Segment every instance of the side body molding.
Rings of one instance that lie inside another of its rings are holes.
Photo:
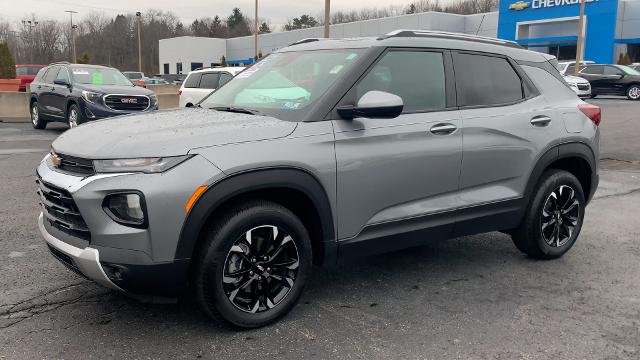
[[[337,254],[336,233],[334,223],[333,214],[329,200],[324,188],[314,176],[305,170],[297,168],[264,168],[230,175],[210,185],[206,192],[199,198],[189,214],[183,225],[176,250],[175,259],[187,259],[191,258],[195,247],[199,239],[199,235],[210,216],[221,204],[232,198],[252,191],[273,188],[288,188],[304,193],[313,203],[320,217],[322,232],[322,242],[324,254],[324,264],[330,264],[335,263]]]

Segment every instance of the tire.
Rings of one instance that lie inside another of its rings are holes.
[[[82,114],[79,108],[76,104],[72,104],[69,108],[67,112],[67,123],[70,129],[76,127],[81,124],[82,124],[84,119],[83,118]]]
[[[626,95],[630,100],[640,100],[640,84],[633,84],[627,88]]]
[[[41,115],[40,116],[39,106],[37,101],[34,101],[31,105],[30,112],[31,120],[33,128],[38,129],[45,129],[47,124],[47,121],[43,119]]]
[[[312,263],[312,254],[310,238],[304,225],[293,213],[283,206],[268,201],[251,201],[229,209],[220,220],[211,224],[205,231],[205,235],[194,257],[195,263],[192,281],[196,301],[206,314],[216,321],[224,321],[240,328],[256,328],[272,323],[290,311],[299,299],[311,269]]]
[[[541,178],[522,222],[518,228],[513,231],[512,238],[514,243],[518,249],[532,258],[543,259],[554,259],[563,256],[574,244],[580,232],[584,217],[585,199],[581,184],[575,176],[565,170],[550,169],[545,172]]]

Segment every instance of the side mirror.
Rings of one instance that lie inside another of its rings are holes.
[[[356,106],[348,105],[338,107],[337,110],[340,116],[346,119],[353,119],[354,117],[377,118],[395,118],[401,114],[404,106],[402,98],[396,95],[387,92],[372,90],[364,94],[358,101]]]
[[[55,79],[53,84],[65,86],[69,87],[71,85],[65,80],[59,79]]]

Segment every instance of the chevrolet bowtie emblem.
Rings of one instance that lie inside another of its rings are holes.
[[[59,168],[61,164],[62,160],[57,154],[52,154],[51,160],[54,167]]]
[[[530,3],[529,2],[521,1],[517,1],[509,6],[509,9],[512,10],[516,10],[518,11],[523,10],[529,7]]]

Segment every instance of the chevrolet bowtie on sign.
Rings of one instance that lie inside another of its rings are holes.
[[[516,10],[518,11],[523,10],[529,7],[530,5],[530,3],[529,2],[519,1],[510,5],[509,8],[511,10]]]

